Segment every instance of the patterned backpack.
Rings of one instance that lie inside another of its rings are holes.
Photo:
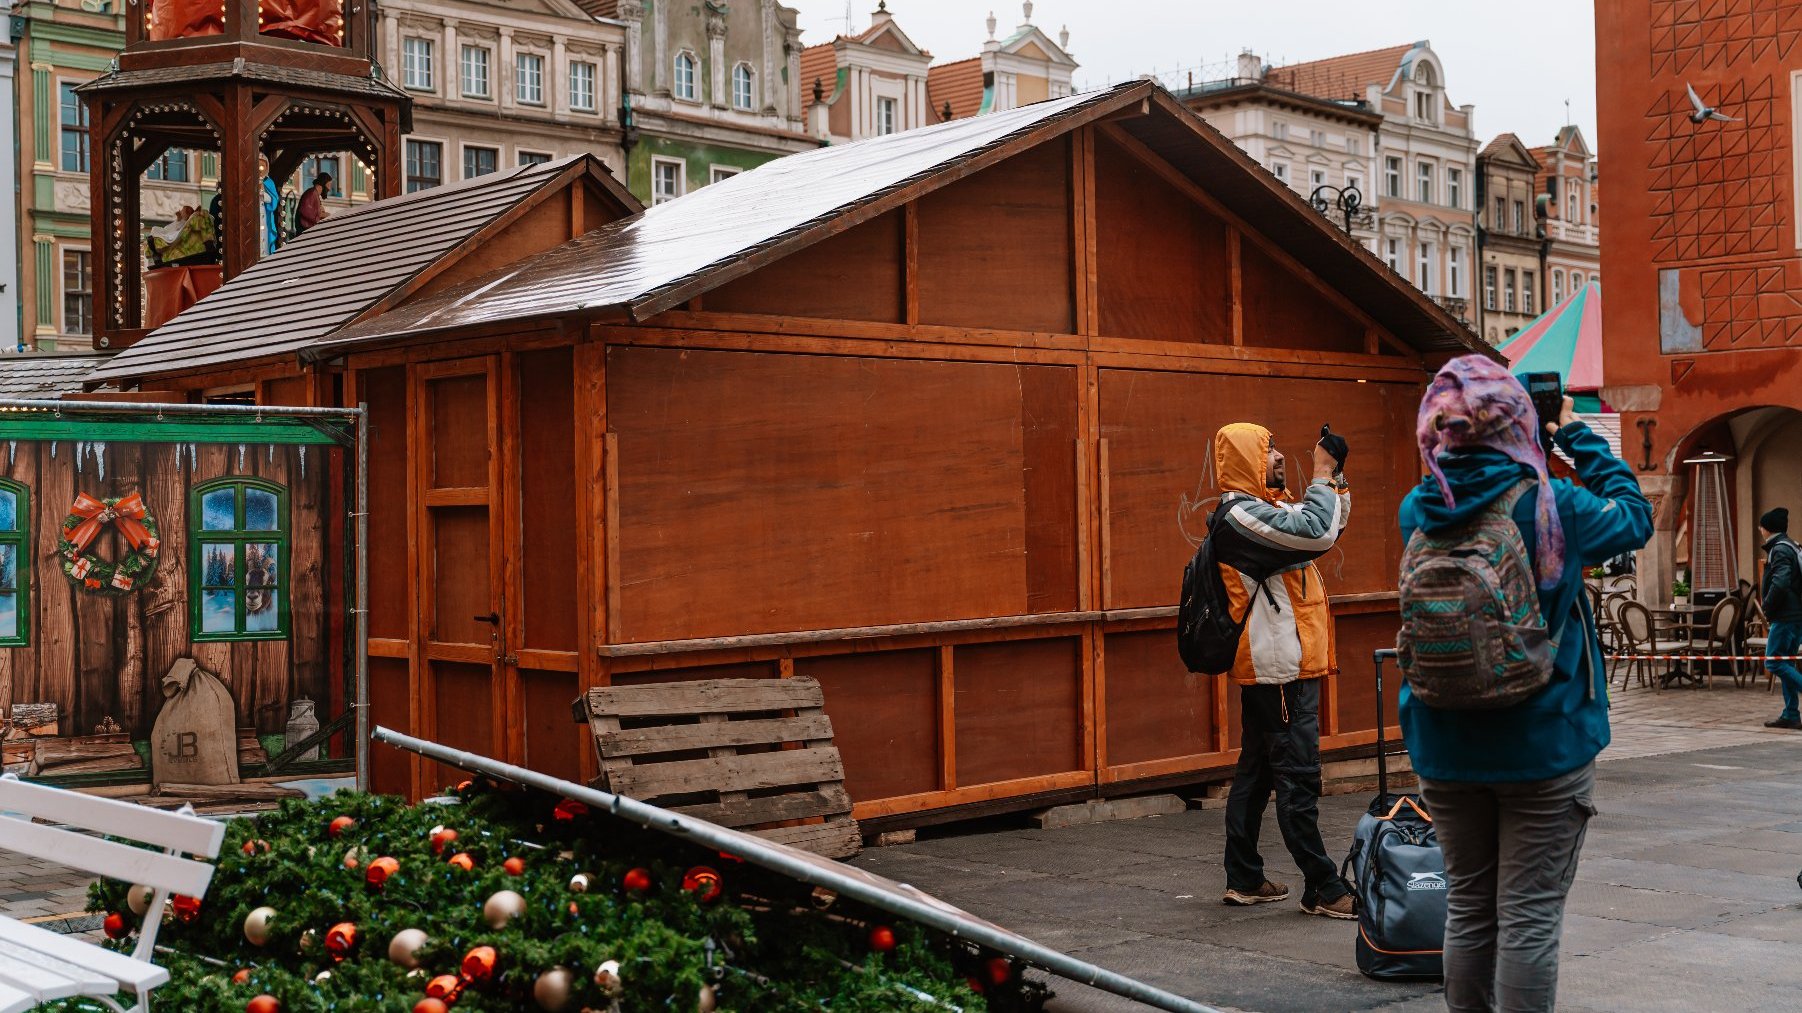
[[[1523,538],[1512,516],[1516,504],[1534,483],[1525,479],[1491,504],[1464,527],[1435,535],[1416,529],[1403,552],[1399,579],[1401,628],[1398,638],[1398,664],[1414,695],[1429,707],[1457,710],[1499,709],[1517,704],[1550,683],[1557,645],[1540,613],[1536,582]]]

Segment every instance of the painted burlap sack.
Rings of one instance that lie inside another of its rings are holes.
[[[152,784],[196,784],[209,785],[238,783],[236,712],[230,689],[215,675],[199,667],[191,658],[178,659],[162,679],[161,687],[165,702],[154,723],[151,740]]]

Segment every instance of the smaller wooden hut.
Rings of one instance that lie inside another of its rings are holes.
[[[95,378],[186,396],[248,382],[264,397],[367,401],[371,415],[371,693],[377,722],[558,774],[593,774],[594,760],[567,706],[589,686],[725,676],[812,676],[821,682],[859,820],[869,829],[1217,777],[1235,760],[1239,706],[1231,683],[1184,672],[1171,641],[1177,583],[1215,495],[1208,441],[1221,423],[1258,420],[1300,461],[1324,421],[1353,441],[1354,530],[1325,563],[1342,669],[1325,683],[1325,749],[1365,748],[1374,739],[1370,652],[1395,634],[1396,503],[1417,478],[1410,434],[1419,392],[1441,359],[1484,347],[1462,326],[1153,83],[1139,83],[788,157],[641,213],[617,199],[596,213],[494,215],[485,251],[447,269],[425,256],[387,271],[411,246],[388,222],[500,193],[501,181],[412,196],[330,221],[94,373]],[[294,321],[271,313],[271,293],[335,257],[387,272]],[[419,794],[446,773],[377,752],[376,784]]]

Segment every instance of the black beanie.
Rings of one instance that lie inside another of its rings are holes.
[[[1788,521],[1788,508],[1778,507],[1765,513],[1760,519],[1759,524],[1764,530],[1777,534],[1787,533]]]

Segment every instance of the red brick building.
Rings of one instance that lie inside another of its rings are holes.
[[[1757,513],[1778,503],[1802,512],[1802,226],[1798,221],[1798,112],[1802,90],[1802,3],[1769,4],[1753,0],[1600,0],[1596,6],[1599,149],[1609,161],[1611,179],[1602,264],[1609,281],[1604,397],[1623,413],[1623,445],[1658,507],[1658,535],[1641,559],[1643,594],[1657,599],[1668,593],[1670,575],[1692,555],[1691,545],[1731,543],[1723,558],[1730,579],[1754,573]],[[1689,538],[1695,466],[1684,464],[1705,452],[1726,456],[1727,522],[1710,537],[1710,525]]]

